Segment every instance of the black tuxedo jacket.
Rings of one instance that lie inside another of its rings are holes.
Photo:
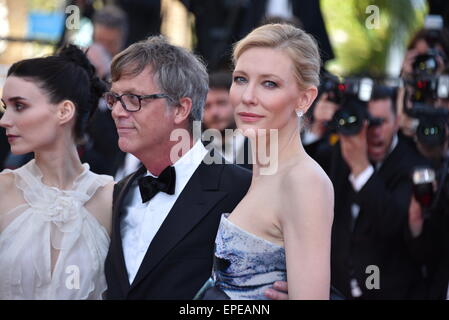
[[[417,261],[425,265],[426,275],[425,289],[426,294],[425,298],[435,300],[446,300],[448,291],[449,279],[449,208],[447,208],[447,200],[443,194],[444,207],[438,207],[437,210],[431,211],[428,219],[424,220],[423,231],[419,237],[413,238],[408,231],[406,235],[409,241],[411,252]]]
[[[112,234],[110,246],[105,265],[105,273],[108,286],[107,299],[192,299],[196,293],[211,275],[212,270],[215,239],[222,213],[231,212],[245,195],[251,182],[251,175],[249,171],[238,166],[230,164],[216,164],[206,165],[203,161],[194,173],[177,200],[152,241],[132,284],[129,283],[123,252],[120,230],[120,222],[124,209],[124,205],[131,186],[147,170],[143,167],[119,182],[114,189]]]
[[[350,279],[356,278],[363,293],[363,299],[400,299],[413,298],[416,291],[422,283],[419,264],[411,257],[404,234],[404,228],[408,228],[408,211],[412,190],[411,172],[414,166],[426,164],[426,160],[419,155],[413,146],[400,137],[397,146],[385,160],[381,167],[374,173],[359,192],[355,192],[348,178],[350,173],[349,168],[341,156],[339,143],[334,147],[333,154],[328,172],[333,183],[335,192],[335,211],[332,234],[331,267],[331,276],[332,284],[344,294],[347,298],[351,298]],[[374,273],[365,269],[370,265],[375,265],[379,267],[380,274],[380,289],[374,289],[368,290],[366,283],[367,278]],[[352,204],[358,204],[360,209],[357,220],[352,218],[351,209]]]
[[[240,149],[236,150],[236,155],[235,164],[240,166],[251,171],[253,168],[251,144],[248,138],[245,136],[244,142]],[[214,156],[217,161],[224,161],[222,155],[225,150],[221,150],[217,153],[213,152],[214,148],[214,144],[209,140],[201,140],[206,149]],[[237,163],[242,162],[244,163]]]

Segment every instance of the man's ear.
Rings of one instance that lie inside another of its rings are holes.
[[[302,111],[303,114],[305,114],[316,98],[318,94],[318,90],[315,86],[311,86],[311,87],[301,91],[301,95],[298,99],[298,105],[295,111]]]
[[[175,124],[180,124],[186,120],[187,119],[188,119],[192,109],[192,101],[189,97],[184,97],[179,100],[179,102],[177,106],[176,105],[175,114],[175,119],[174,117]]]
[[[57,117],[61,125],[69,122],[75,117],[76,112],[76,108],[73,102],[69,100],[65,100],[58,104],[57,109]]]

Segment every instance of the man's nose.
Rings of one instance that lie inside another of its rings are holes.
[[[111,114],[114,119],[121,117],[124,117],[129,116],[129,112],[125,110],[125,109],[122,104],[119,100],[117,100],[112,107],[112,109]]]

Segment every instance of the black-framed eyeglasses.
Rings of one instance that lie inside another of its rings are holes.
[[[139,95],[126,93],[126,94],[119,95],[115,93],[111,92],[106,92],[103,96],[109,109],[112,110],[116,102],[119,101],[124,109],[129,112],[136,112],[140,110],[142,106],[141,105],[141,101],[145,99],[152,99],[152,100],[165,98],[171,100],[171,97],[163,93],[159,93],[147,95]]]

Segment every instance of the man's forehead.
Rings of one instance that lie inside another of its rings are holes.
[[[149,91],[147,90],[153,90],[157,88],[157,84],[154,80],[154,76],[150,69],[147,68],[137,74],[133,74],[129,73],[129,74],[123,73],[119,79],[111,82],[111,91],[119,91],[136,92],[138,91],[144,93]]]

